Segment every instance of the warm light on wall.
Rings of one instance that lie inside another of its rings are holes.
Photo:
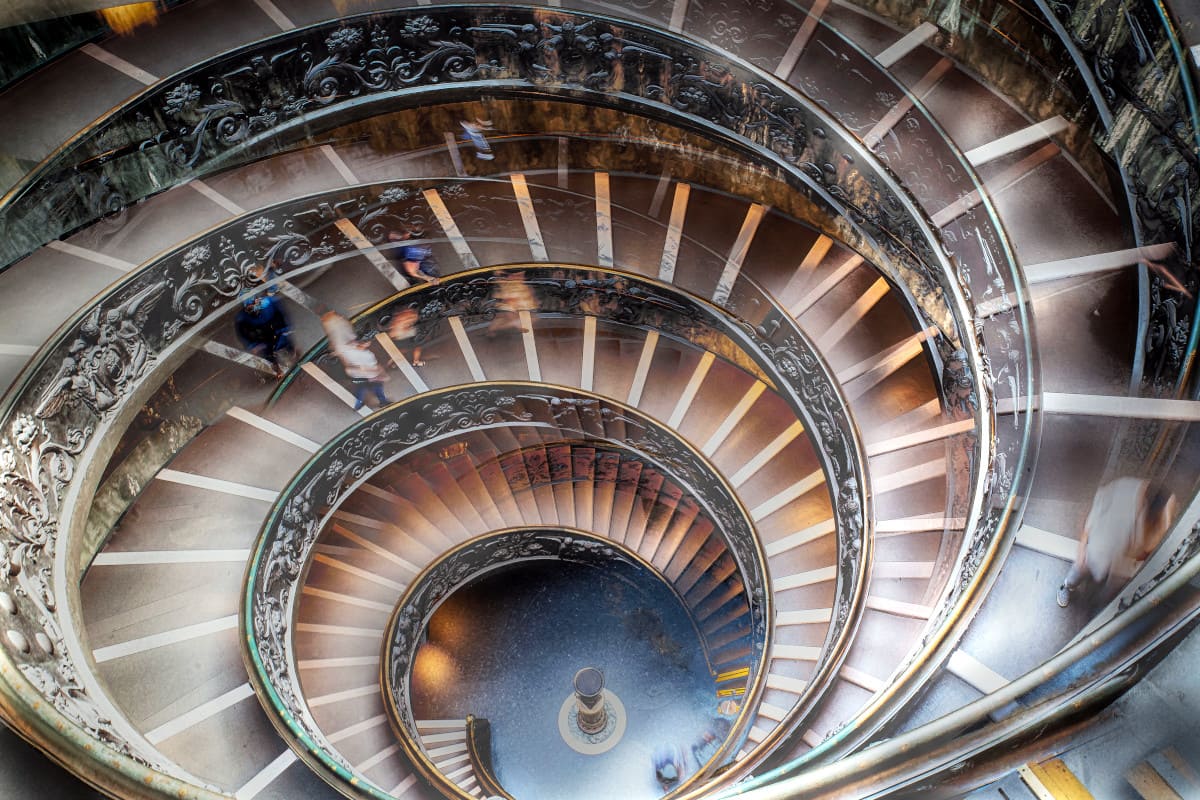
[[[157,2],[143,2],[118,6],[110,8],[100,9],[98,13],[111,30],[118,35],[124,36],[132,34],[137,27],[148,24],[153,25],[157,23],[160,12]]]
[[[453,654],[440,645],[427,642],[421,646],[413,665],[411,685],[421,688],[425,694],[449,691],[462,676],[458,663]]]

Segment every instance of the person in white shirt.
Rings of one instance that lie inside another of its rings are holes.
[[[1159,544],[1175,516],[1176,501],[1174,496],[1160,489],[1152,488],[1148,479],[1121,477],[1101,486],[1094,496],[1074,563],[1057,592],[1057,602],[1060,607],[1068,607],[1072,594],[1087,580],[1102,585],[1114,573],[1131,575],[1135,565],[1148,557]]]
[[[381,408],[390,402],[384,394],[383,383],[388,380],[387,372],[379,363],[367,342],[356,341],[336,351],[346,373],[354,386],[355,410],[361,409],[364,405],[368,389],[372,389]]]

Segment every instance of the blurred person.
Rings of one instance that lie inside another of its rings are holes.
[[[516,329],[523,333],[528,333],[528,329],[523,326],[520,317],[520,312],[533,310],[538,306],[532,290],[525,280],[525,272],[499,273],[494,284],[492,296],[496,303],[496,313],[488,327],[486,334],[490,338],[500,331]]]
[[[692,757],[699,768],[715,755],[728,735],[731,728],[730,721],[721,717],[715,717],[691,748]]]
[[[461,121],[460,124],[464,131],[462,139],[472,145],[475,149],[476,158],[483,160],[494,160],[494,153],[483,132],[492,130],[494,124],[489,120],[477,119],[473,121]]]
[[[278,353],[285,352],[294,357],[295,349],[290,338],[291,329],[290,323],[279,299],[268,294],[244,299],[242,309],[235,318],[235,332],[248,352],[263,358],[271,364],[275,377],[282,377],[284,370],[278,359]]]
[[[344,316],[334,311],[330,311],[321,315],[321,321],[330,350],[336,354],[341,350],[357,343],[358,337],[351,322]]]
[[[1074,563],[1057,592],[1057,604],[1064,608],[1069,605],[1072,593],[1089,580],[1096,584],[1104,584],[1114,572],[1123,572],[1128,562],[1135,564],[1145,560],[1160,543],[1176,514],[1176,498],[1160,487],[1153,487],[1147,479],[1122,477],[1101,486],[1095,494],[1083,531]]]
[[[413,367],[420,367],[426,365],[422,358],[422,345],[417,341],[418,335],[419,312],[413,308],[406,308],[398,311],[393,315],[388,325],[388,335],[399,344],[405,342],[412,342],[410,361]]]
[[[656,748],[653,755],[653,763],[655,778],[663,790],[668,790],[678,785],[682,778],[685,765],[685,757],[679,746],[662,744]]]
[[[380,407],[385,406],[390,402],[384,393],[383,385],[389,378],[385,369],[381,366],[370,348],[369,342],[357,340],[337,352],[347,376],[354,386],[355,412],[364,406],[368,389],[373,391]]]
[[[439,283],[440,275],[430,247],[422,244],[405,244],[398,248],[398,255],[395,259],[399,261],[401,273],[412,282]],[[388,235],[388,241],[393,242],[410,242],[413,235],[412,231],[406,228],[401,230],[391,231]]]
[[[735,699],[725,699],[720,702],[717,707],[717,713],[723,717],[734,718],[740,710],[740,704]]]

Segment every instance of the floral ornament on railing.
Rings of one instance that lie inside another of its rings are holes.
[[[409,233],[414,237],[421,238],[430,230],[431,214],[428,206],[413,190],[406,186],[394,186],[383,191],[379,196],[375,206],[361,215],[356,222],[356,227],[370,241],[375,244],[386,243],[390,233]]]
[[[164,97],[163,114],[179,126],[168,136],[166,131],[155,139],[160,140],[168,157],[176,164],[183,167],[194,167],[204,154],[205,139],[211,136],[223,147],[235,145],[245,140],[255,127],[246,117],[244,106],[237,101],[226,99],[220,85],[215,86],[207,102],[201,105],[203,94],[197,86],[183,81],[172,89]],[[259,127],[265,127],[260,117]]]
[[[57,374],[44,391],[34,413],[38,417],[44,419],[56,416],[65,404],[81,402],[97,415],[103,415],[116,405],[146,371],[150,357],[150,347],[145,328],[155,304],[167,289],[167,281],[158,281],[145,287],[120,304],[112,307],[97,307],[79,327],[79,337],[70,345]]]
[[[58,534],[58,513],[64,491],[75,476],[75,462],[92,430],[67,429],[65,442],[55,441],[47,422],[26,414],[19,414],[12,420],[8,436],[0,444],[0,527],[8,536],[0,546],[0,606],[7,611],[0,627],[6,647],[26,657],[18,669],[54,708],[94,739],[148,766],[149,762],[137,754],[88,695],[66,653],[67,647],[57,621],[58,601],[52,586],[54,549]]]
[[[403,21],[394,42],[384,25],[374,24],[371,30],[371,48],[365,54],[365,66],[372,79],[370,85],[390,89],[400,89],[426,80],[458,82],[474,78],[478,71],[474,49],[458,39],[461,32],[453,23],[443,35],[442,23],[429,16],[420,16]]]

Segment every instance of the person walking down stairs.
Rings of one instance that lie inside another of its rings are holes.
[[[493,123],[489,120],[477,119],[472,121],[463,120],[460,124],[464,131],[462,137],[463,141],[468,143],[475,148],[475,157],[481,160],[493,160],[494,156],[491,146],[484,133],[493,129]]]
[[[285,352],[294,357],[295,349],[290,339],[291,325],[278,298],[265,294],[243,300],[243,309],[235,317],[235,332],[248,352],[261,357],[270,363],[276,378],[282,377],[285,368],[279,363],[278,353]]]
[[[661,744],[655,750],[653,756],[653,763],[655,779],[663,790],[667,791],[677,786],[682,779],[685,767],[685,756],[681,748],[676,745],[668,744]]]
[[[389,378],[386,370],[381,365],[370,348],[369,342],[356,340],[335,351],[354,388],[355,410],[361,409],[365,404],[367,391],[372,390],[380,407],[390,403],[384,392],[383,385]]]
[[[407,228],[403,228],[388,233],[388,241],[394,243],[404,243],[393,250],[392,258],[397,261],[401,274],[414,284],[420,282],[434,284],[439,284],[440,274],[431,248],[426,244],[412,243],[413,231]]]
[[[329,311],[321,315],[321,322],[330,350],[336,354],[342,350],[357,343],[358,337],[352,323],[344,316],[334,311]]]
[[[1085,525],[1075,561],[1057,592],[1057,604],[1065,609],[1070,603],[1072,594],[1089,580],[1098,585],[1104,584],[1112,574],[1132,574],[1134,565],[1146,559],[1160,543],[1175,516],[1176,498],[1160,487],[1153,487],[1147,479],[1122,477],[1105,484],[1096,491]]]

